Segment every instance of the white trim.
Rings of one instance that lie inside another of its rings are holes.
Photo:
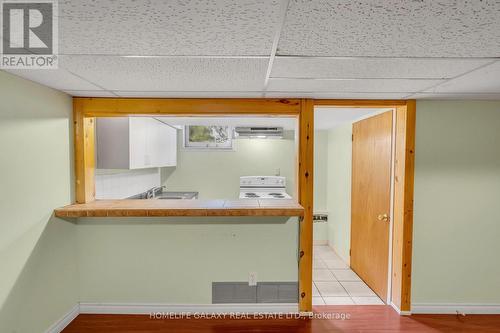
[[[411,310],[412,314],[500,314],[500,304],[485,304],[463,303],[412,303]]]
[[[80,313],[85,314],[148,314],[156,312],[181,313],[194,313],[198,312],[221,313],[241,312],[248,313],[298,313],[298,303],[289,303],[285,304],[273,303],[225,304],[174,304],[152,303],[80,303]]]
[[[76,305],[72,307],[70,311],[69,311],[60,319],[49,327],[46,331],[46,333],[59,333],[63,331],[79,314],[80,313],[80,309],[79,304],[76,304]]]
[[[405,316],[411,315],[412,314],[411,311],[401,311],[395,304],[391,302],[389,305],[400,315]]]

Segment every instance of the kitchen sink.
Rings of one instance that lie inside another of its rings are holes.
[[[198,199],[198,192],[190,191],[165,191],[163,187],[157,187],[151,189],[146,192],[141,193],[130,197],[127,199],[160,199],[165,200],[169,199],[178,200],[183,200]]]

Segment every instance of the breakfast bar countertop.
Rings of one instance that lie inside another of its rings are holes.
[[[304,208],[294,200],[259,199],[213,200],[143,200],[128,199],[124,200],[97,200],[89,203],[81,204],[74,204],[55,209],[54,212],[56,217],[65,218],[92,217],[154,217],[177,216],[297,216],[302,217],[304,214]]]

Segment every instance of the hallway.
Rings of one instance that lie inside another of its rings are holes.
[[[313,305],[384,305],[383,301],[369,288],[329,246],[324,245],[320,246],[314,246],[313,254],[314,258],[313,267]]]

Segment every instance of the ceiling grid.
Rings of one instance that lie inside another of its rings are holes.
[[[400,99],[407,98],[461,98],[500,99],[500,0],[464,1],[455,0],[411,1],[387,0],[383,2],[339,0],[217,0],[182,0],[175,2],[120,1],[120,7],[112,0],[89,2],[71,0],[59,0],[60,69],[51,71],[27,70],[7,70],[14,74],[76,96],[169,97],[276,97]]]

